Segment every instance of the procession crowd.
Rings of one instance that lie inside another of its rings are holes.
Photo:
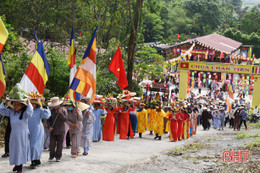
[[[150,135],[155,135],[154,139],[162,140],[163,133],[168,135],[170,141],[178,141],[187,139],[197,133],[197,125],[202,124],[204,130],[208,130],[212,125],[214,129],[223,130],[228,119],[231,127],[239,131],[243,122],[247,131],[246,119],[247,114],[244,108],[245,105],[233,105],[232,112],[225,112],[226,106],[222,101],[208,100],[209,104],[200,101],[208,99],[204,97],[188,99],[182,102],[176,101],[169,106],[163,106],[159,100],[154,99],[146,104],[139,97],[133,97],[135,94],[125,90],[118,101],[116,98],[110,97],[97,96],[92,105],[89,98],[85,98],[76,104],[70,99],[61,100],[57,97],[51,98],[45,106],[45,98],[37,96],[37,98],[29,97],[27,102],[23,101],[5,100],[0,104],[0,114],[9,118],[9,124],[6,129],[5,140],[5,153],[2,157],[9,157],[10,165],[15,165],[12,171],[22,172],[22,166],[31,160],[30,168],[35,168],[41,164],[41,157],[43,149],[49,150],[49,161],[56,159],[57,162],[61,161],[62,155],[62,151],[65,146],[71,147],[71,157],[76,158],[80,153],[80,147],[83,148],[83,155],[87,156],[92,143],[102,140],[109,141],[114,141],[115,134],[119,134],[119,139],[132,139],[137,132],[140,139],[142,134],[149,130]],[[105,116],[105,121],[102,129],[101,116]]]

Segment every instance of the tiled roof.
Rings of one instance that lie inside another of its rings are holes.
[[[227,52],[225,53],[230,53],[234,51],[239,48],[242,44],[241,42],[236,41],[224,36],[220,35],[216,33],[215,33],[213,34],[212,34],[196,38],[194,40],[198,42],[207,46],[208,47],[212,47],[217,50],[220,51]]]

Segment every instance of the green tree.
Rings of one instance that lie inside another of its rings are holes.
[[[160,16],[159,16],[154,13],[149,13],[149,12],[144,15],[144,20],[143,24],[144,26],[144,30],[143,35],[144,33],[144,38],[145,42],[161,41],[163,37],[163,24],[164,24],[161,20]]]
[[[214,29],[221,25],[223,22],[223,14],[220,7],[221,7],[221,5],[218,0],[199,0],[195,1],[191,0],[186,0],[188,1],[184,1],[184,5],[183,6],[188,13],[187,13],[190,18],[194,18],[194,16],[198,16],[195,21],[195,25],[199,27],[200,28],[199,32],[197,29],[196,32],[199,35],[203,35],[209,33]]]
[[[134,68],[134,71],[137,76],[139,80],[145,79],[149,79],[151,80],[156,78],[160,79],[164,78],[163,73],[164,69],[163,67],[165,64],[164,57],[158,54],[157,55],[157,50],[148,46],[143,45],[136,53],[136,60]]]
[[[244,15],[239,23],[239,27],[243,33],[249,34],[253,32],[260,33],[260,8],[258,6],[254,6],[256,7],[253,7],[251,11]]]
[[[133,68],[134,68],[135,57],[137,42],[138,31],[140,19],[141,14],[143,5],[143,0],[136,0],[134,11],[134,15],[133,16],[132,7],[133,6],[130,1],[131,0],[128,0],[129,10],[130,19],[131,23],[131,27],[130,36],[128,44],[128,57],[127,66],[128,64],[127,73],[127,79],[129,84],[128,88],[131,89],[132,85]]]

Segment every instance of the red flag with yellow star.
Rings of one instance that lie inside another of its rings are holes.
[[[187,62],[180,62],[180,68],[183,69],[188,69],[189,67],[189,63]]]
[[[122,57],[120,49],[120,45],[119,45],[117,50],[115,54],[112,59],[112,60],[108,68],[111,72],[113,72],[118,79],[118,86],[119,86],[121,90],[128,86],[128,82],[127,80],[125,71]]]

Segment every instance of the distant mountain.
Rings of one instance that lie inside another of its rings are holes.
[[[247,6],[252,7],[250,6],[254,6],[260,3],[260,0],[242,0],[242,5],[243,7]]]

